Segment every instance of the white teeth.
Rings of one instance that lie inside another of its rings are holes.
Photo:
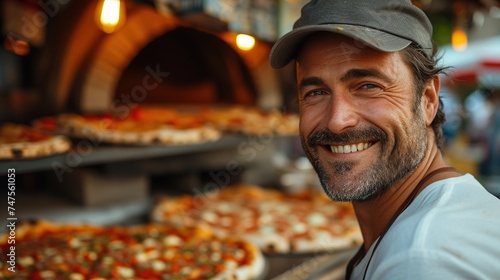
[[[363,143],[359,143],[357,146],[357,150],[361,151],[362,150],[363,150],[365,146],[364,145]]]
[[[351,146],[347,145],[345,146],[344,147],[344,153],[350,153],[351,151]]]
[[[356,144],[339,146],[330,146],[331,151],[334,153],[351,153],[364,150],[368,148],[368,147],[372,145],[369,143],[360,143]]]

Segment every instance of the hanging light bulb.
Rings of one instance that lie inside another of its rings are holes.
[[[252,49],[255,45],[255,38],[249,35],[243,34],[238,34],[236,37],[236,45],[242,50],[247,51]]]
[[[451,41],[453,49],[458,52],[466,50],[468,42],[468,38],[466,33],[463,29],[457,28],[453,31]]]
[[[466,31],[467,18],[468,18],[467,8],[463,1],[455,1],[452,6],[455,19],[454,28],[451,37],[451,44],[453,49],[458,52],[466,50],[468,42],[468,37]]]
[[[125,22],[126,13],[125,12],[125,5],[124,1],[120,0],[99,0],[96,10],[96,19],[98,27],[106,33],[110,33],[114,32],[120,28]]]

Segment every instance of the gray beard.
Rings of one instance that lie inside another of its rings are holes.
[[[335,176],[339,176],[347,174],[352,170],[356,163],[354,162],[330,162],[329,165],[331,172],[327,172],[325,167],[320,164],[317,154],[316,149],[307,150],[305,146],[304,147],[306,154],[317,172],[322,186],[326,194],[334,201],[365,201],[373,199],[386,191],[395,183],[399,180],[405,177],[415,170],[424,158],[428,141],[425,127],[421,118],[417,117],[416,124],[420,126],[412,129],[412,133],[406,136],[414,136],[411,138],[405,137],[405,142],[401,142],[399,138],[394,144],[394,149],[389,157],[385,161],[383,157],[384,152],[387,148],[387,142],[384,135],[381,140],[381,154],[378,161],[370,168],[359,174],[354,179],[347,181],[332,180]],[[305,144],[304,139],[302,139],[303,145]],[[340,137],[350,137],[341,135]],[[309,142],[309,147],[313,147]]]
[[[355,163],[332,163],[331,166],[334,171],[332,175],[322,170],[321,166],[316,166],[315,168],[319,176],[322,187],[327,195],[334,201],[365,201],[373,199],[386,191],[395,183],[399,180],[405,177],[416,169],[424,157],[425,149],[420,153],[412,153],[412,155],[407,155],[409,160],[392,160],[386,164],[379,162],[370,169],[365,171],[352,181],[345,181],[336,184],[330,181],[330,176],[341,175],[349,172],[353,167]]]

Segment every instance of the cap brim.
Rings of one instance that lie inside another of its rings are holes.
[[[305,38],[314,33],[323,31],[336,33],[347,36],[360,41],[364,44],[375,49],[386,52],[393,52],[401,50],[411,44],[411,41],[382,31],[361,26],[342,24],[324,24],[320,25],[299,27],[281,37],[274,45],[270,54],[270,64],[273,68],[278,69],[287,65],[290,61],[294,59],[297,51]]]

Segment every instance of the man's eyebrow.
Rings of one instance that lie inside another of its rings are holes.
[[[314,77],[308,77],[301,80],[299,84],[299,89],[303,89],[308,86],[314,86],[321,85],[325,85],[325,82],[321,78],[312,76]]]
[[[365,69],[356,68],[350,70],[343,75],[340,79],[342,82],[346,82],[350,80],[355,79],[369,77],[374,77],[379,78],[386,81],[390,81],[392,79],[382,72],[378,70],[373,68],[369,68]],[[307,77],[300,81],[299,85],[299,89],[302,89],[308,86],[312,86],[325,85],[324,80],[315,76]]]
[[[380,71],[376,69],[370,68],[366,69],[352,69],[345,73],[340,79],[342,82],[346,82],[346,81],[359,78],[372,77],[376,77],[382,79],[386,81],[390,81],[391,79],[390,77]]]

